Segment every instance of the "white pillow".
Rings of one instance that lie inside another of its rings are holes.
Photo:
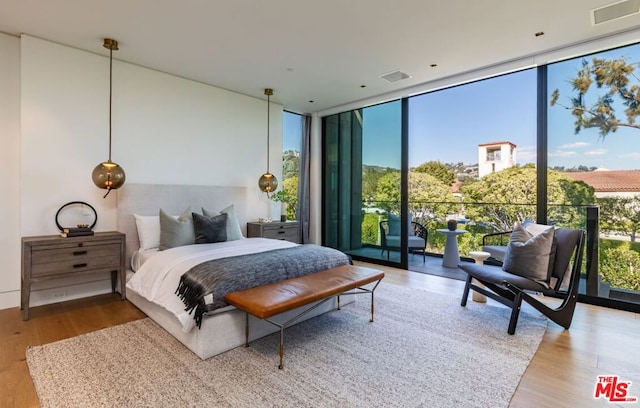
[[[138,234],[140,250],[157,249],[160,244],[160,225],[159,216],[145,216],[134,214]]]
[[[160,239],[161,231],[159,215],[151,216],[146,216],[134,214],[139,240],[139,250],[143,251],[151,249],[158,249],[160,245]],[[178,216],[174,214],[173,218],[177,219]]]

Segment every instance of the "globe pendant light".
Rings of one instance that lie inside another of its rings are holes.
[[[260,178],[258,182],[259,187],[261,191],[266,193],[268,198],[270,193],[274,192],[278,186],[278,181],[276,177],[269,172],[269,152],[270,118],[270,96],[273,95],[273,90],[269,88],[265,88],[264,92],[267,97],[268,104],[267,105],[267,170]]]
[[[106,198],[110,191],[119,188],[124,184],[126,177],[124,170],[116,163],[111,160],[112,140],[111,118],[112,114],[112,55],[114,50],[118,50],[118,41],[111,39],[104,39],[104,47],[110,50],[109,91],[109,153],[108,160],[97,165],[93,170],[92,175],[92,179],[95,185],[99,188],[108,190],[102,198]]]

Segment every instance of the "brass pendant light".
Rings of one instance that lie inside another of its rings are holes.
[[[269,144],[270,126],[270,96],[273,95],[273,89],[269,88],[265,88],[264,92],[267,97],[268,104],[267,105],[267,170],[260,178],[258,182],[259,187],[261,191],[266,193],[268,198],[270,193],[274,192],[278,186],[278,181],[276,177],[269,172],[269,150],[270,142]]]
[[[111,119],[112,113],[112,55],[114,50],[118,50],[118,41],[106,38],[104,42],[103,46],[110,50],[109,93],[109,153],[108,160],[97,165],[93,170],[92,175],[92,179],[95,185],[99,188],[108,190],[102,198],[106,198],[110,191],[120,188],[124,184],[126,177],[124,170],[116,163],[111,161],[112,133]]]

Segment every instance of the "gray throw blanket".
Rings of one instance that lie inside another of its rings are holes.
[[[186,305],[185,310],[189,313],[195,309],[194,319],[200,329],[204,313],[229,305],[223,300],[225,294],[300,276],[351,263],[350,257],[335,249],[309,244],[294,247],[212,260],[197,265],[182,275],[176,293]]]

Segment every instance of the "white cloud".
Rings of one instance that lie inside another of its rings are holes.
[[[600,148],[602,149],[597,149],[585,152],[584,154],[590,156],[595,156],[604,155],[607,153],[607,149],[604,149]]]
[[[633,153],[624,154],[619,156],[619,157],[623,158],[640,159],[640,152],[631,152]]]
[[[583,148],[590,145],[590,143],[586,142],[573,142],[575,143],[571,143],[559,146],[558,149],[568,149]]]
[[[554,152],[549,152],[548,155],[550,157],[566,157],[575,156],[576,154],[576,152],[572,151],[556,151]]]

